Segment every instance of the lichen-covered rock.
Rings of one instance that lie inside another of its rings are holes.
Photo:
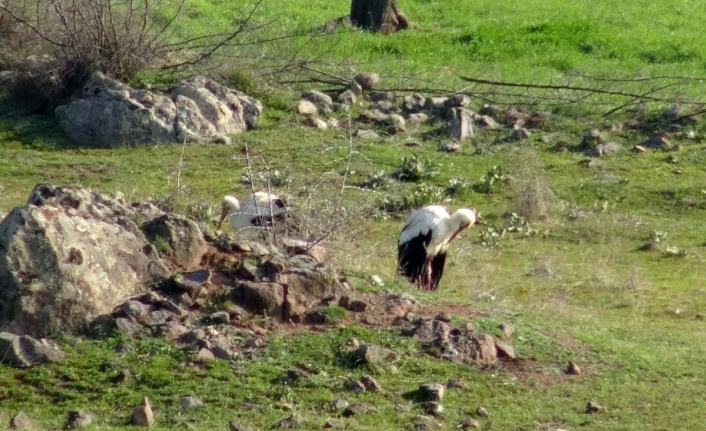
[[[207,249],[207,245],[202,232],[197,223],[183,216],[171,214],[166,214],[143,225],[142,230],[150,241],[155,242],[162,242],[162,246],[168,250],[158,250],[165,253],[177,264],[183,268],[188,270],[198,267],[203,256]]]
[[[134,89],[97,72],[85,84],[78,99],[56,108],[55,113],[61,127],[71,140],[82,145],[97,147],[117,147],[147,145],[175,142],[208,142],[222,139],[225,135],[239,133],[254,127],[263,108],[260,102],[238,91],[230,89],[210,79],[200,76],[194,76],[177,85],[169,94],[154,91]]]
[[[290,257],[287,261],[285,273],[290,292],[300,294],[304,294],[313,298],[321,299],[334,294],[339,294],[343,293],[343,289],[339,281],[339,276],[333,267],[318,262],[312,257],[308,255],[297,255]]]
[[[255,283],[253,282],[242,281],[237,284],[232,291],[232,300],[250,312],[275,318],[281,319],[284,312],[285,294],[283,286],[276,283],[266,282]]]
[[[41,184],[33,190],[26,206],[15,208],[0,224],[0,325],[20,333],[40,336],[52,331],[81,327],[97,315],[110,313],[116,305],[141,291],[144,286],[170,273],[133,220],[138,217],[136,211],[118,201],[75,186],[63,187]]]

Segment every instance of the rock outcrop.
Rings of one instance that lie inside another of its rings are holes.
[[[65,354],[57,345],[45,339],[38,340],[26,335],[20,336],[5,332],[0,332],[0,365],[5,363],[19,367],[30,367],[39,364],[54,362],[58,362],[64,358]]]
[[[238,91],[230,89],[213,80],[200,76],[194,76],[180,83],[168,93],[132,88],[96,72],[85,84],[77,100],[56,108],[55,113],[61,127],[71,140],[81,145],[95,147],[119,147],[169,143],[227,141],[227,135],[240,133],[254,127],[263,108],[261,102]]]
[[[96,316],[110,312],[121,301],[140,292],[147,283],[169,276],[169,271],[135,222],[140,216],[137,210],[118,201],[75,186],[62,187],[40,184],[31,193],[27,205],[16,208],[0,223],[0,326],[25,334],[41,336],[55,330],[81,327]]]

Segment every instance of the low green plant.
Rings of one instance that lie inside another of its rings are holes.
[[[267,184],[269,179],[270,186],[275,187],[282,187],[291,184],[293,180],[289,174],[275,169],[269,172],[269,173],[261,171],[253,173],[251,169],[245,168],[241,177],[241,183],[246,185],[259,184]]]
[[[360,183],[360,187],[373,190],[385,189],[389,186],[390,182],[390,175],[383,170],[379,170],[374,172],[369,175]]]
[[[500,184],[506,185],[510,183],[511,177],[505,173],[502,166],[495,165],[490,168],[485,175],[481,177],[480,182],[476,187],[477,190],[483,193],[487,194],[491,192],[495,185]]]
[[[160,235],[151,235],[153,236],[148,236],[148,240],[155,248],[160,254],[169,254],[173,252],[173,250],[168,240],[164,237]]]
[[[325,318],[327,322],[335,322],[340,320],[346,315],[347,311],[343,307],[335,306],[331,306],[329,307],[323,307],[318,310]]]
[[[683,248],[674,246],[668,246],[664,251],[665,258],[666,257],[674,257],[681,258],[685,257],[689,254],[687,250]]]
[[[420,159],[416,155],[403,158],[402,164],[392,175],[393,178],[403,182],[416,182],[425,179],[429,179],[435,177],[439,174],[436,164],[427,159]]]
[[[385,213],[402,218],[407,216],[409,212],[430,204],[448,202],[452,200],[446,196],[445,189],[426,183],[421,183],[411,192],[407,195],[401,197],[388,195],[378,201],[377,208]]]
[[[454,198],[461,195],[472,188],[472,184],[468,182],[465,178],[461,177],[452,177],[449,181],[444,191],[447,196],[451,198]]]

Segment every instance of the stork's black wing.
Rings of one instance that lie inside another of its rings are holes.
[[[421,234],[409,240],[398,245],[398,272],[406,277],[411,282],[415,283],[421,274],[426,261],[426,246],[431,242],[432,232],[430,229],[426,234]]]

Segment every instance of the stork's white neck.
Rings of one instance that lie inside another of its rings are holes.
[[[452,239],[462,230],[474,224],[476,219],[475,213],[471,210],[463,208],[458,210],[450,217],[446,223],[448,235],[452,235],[450,239]]]
[[[232,211],[236,211],[240,210],[240,203],[236,197],[232,196],[225,196],[223,202],[223,206],[228,208]]]

